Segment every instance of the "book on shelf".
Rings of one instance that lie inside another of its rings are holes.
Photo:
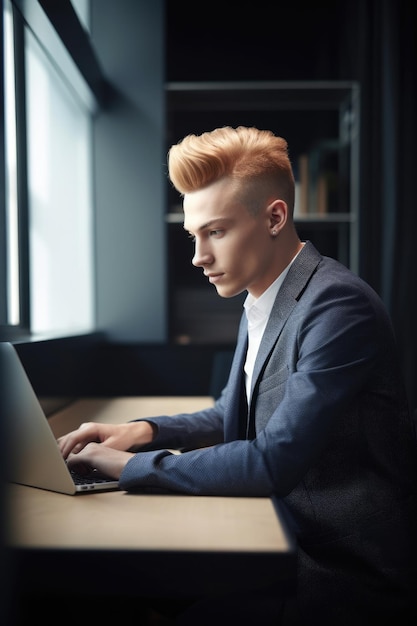
[[[294,217],[299,218],[304,216],[308,213],[309,207],[309,158],[307,154],[301,154],[298,159],[295,175],[296,180],[295,183],[295,196]]]

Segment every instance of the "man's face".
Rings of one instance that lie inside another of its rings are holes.
[[[276,269],[273,262],[274,246],[270,232],[270,219],[267,209],[267,203],[261,207],[257,215],[252,215],[242,203],[242,195],[237,195],[235,186],[227,179],[223,179],[203,189],[184,195],[184,227],[195,242],[195,253],[191,263],[197,267],[201,267],[208,279],[216,288],[219,295],[226,298],[237,295],[247,290],[257,299],[276,278]]]

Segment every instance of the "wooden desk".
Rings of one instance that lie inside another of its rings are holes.
[[[177,413],[185,413],[203,409],[213,405],[213,399],[209,396],[191,397],[193,396],[163,397],[143,396],[139,397],[97,398],[84,398],[72,403],[67,407],[57,412],[48,419],[56,438],[76,428],[84,421],[93,421],[107,423],[122,423],[136,418],[151,417],[161,415],[173,415]]]
[[[9,546],[16,564],[17,584],[36,593],[37,589],[60,593],[68,588],[88,582],[92,591],[102,591],[102,580],[109,580],[109,593],[138,593],[161,596],[201,593],[250,588],[276,582],[291,582],[295,574],[295,557],[294,544],[285,524],[279,505],[268,498],[204,497],[200,496],[132,494],[120,491],[70,496],[19,485],[9,485],[8,500],[10,525]],[[195,410],[212,404],[211,398],[141,398],[85,399],[76,402],[49,419],[56,436],[77,426],[83,421],[125,421],[133,418]]]

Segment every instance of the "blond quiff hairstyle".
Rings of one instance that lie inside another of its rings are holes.
[[[284,199],[292,208],[294,201],[294,177],[288,154],[288,146],[286,140],[267,130],[258,130],[257,128],[240,126],[236,128],[228,127],[218,128],[210,132],[205,132],[200,135],[190,134],[169,149],[168,156],[168,168],[170,180],[179,193],[183,195],[203,188],[224,177],[229,177],[234,180],[251,182],[257,179],[275,179],[280,188]]]

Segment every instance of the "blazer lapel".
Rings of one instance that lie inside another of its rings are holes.
[[[231,367],[228,385],[227,386],[227,395],[225,399],[224,418],[224,432],[225,442],[243,438],[247,419],[247,407],[246,396],[244,388],[244,382],[243,369],[246,356],[248,340],[247,335],[247,324],[246,315],[243,313],[239,329],[237,344]]]
[[[306,242],[303,248],[292,265],[278,293],[275,301],[263,336],[255,363],[254,368],[251,391],[252,392],[264,368],[266,362],[278,339],[287,319],[291,313],[320,261],[322,257],[310,242]]]

